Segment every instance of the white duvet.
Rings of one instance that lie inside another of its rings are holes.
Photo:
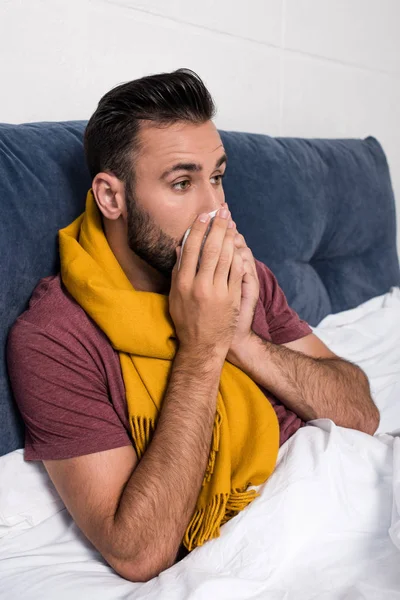
[[[400,599],[400,288],[393,288],[390,293],[372,300],[353,310],[327,317],[314,331],[334,352],[360,365],[369,376],[374,397],[381,411],[381,423],[376,437],[336,426],[329,420],[317,420],[299,431],[281,448],[276,470],[266,484],[260,488],[260,496],[244,511],[222,528],[221,537],[192,552],[188,557],[148,583],[134,584],[117,576],[75,526],[59,499],[41,463],[24,463],[22,451],[16,451],[0,458],[0,600],[129,599],[153,600],[164,598],[199,600],[203,599],[334,600],[385,600]]]

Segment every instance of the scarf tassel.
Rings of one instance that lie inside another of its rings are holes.
[[[233,489],[230,494],[223,493],[213,496],[211,502],[201,509],[196,509],[185,532],[183,543],[189,551],[211,539],[219,537],[221,526],[240,512],[259,494],[254,490],[247,490],[247,485],[244,489]],[[155,427],[154,419],[136,416],[131,418],[134,447],[140,460],[151,440]],[[216,456],[220,443],[220,431],[222,416],[217,407],[212,436],[211,448],[203,484],[210,480],[214,468]]]
[[[205,473],[204,478],[202,485],[203,486],[210,481],[214,470],[216,455],[219,449],[220,443],[220,433],[222,421],[222,415],[218,404],[217,407],[213,428],[211,446]]]
[[[245,491],[235,490],[228,494],[219,494],[214,496],[210,504],[203,508],[196,510],[186,530],[183,541],[184,546],[190,551],[197,547],[202,545],[207,541],[219,537],[220,533],[220,526],[236,515],[242,510],[247,507],[258,494],[255,490]]]
[[[139,416],[131,416],[131,422],[134,446],[139,460],[141,459],[150,441],[155,429],[155,423],[153,419]],[[217,408],[213,428],[211,446],[205,473],[202,485],[204,485],[210,481],[214,470],[216,455],[219,449],[220,443],[220,432],[222,420],[222,415],[218,406]]]
[[[255,490],[248,490],[247,491],[245,487],[243,490],[234,490],[230,495],[226,507],[225,513],[223,517],[221,525],[222,525],[238,514],[242,510],[256,498],[260,494]]]
[[[133,443],[139,460],[141,459],[149,443],[154,432],[155,426],[154,420],[146,417],[135,416],[131,418],[131,423],[133,439]]]

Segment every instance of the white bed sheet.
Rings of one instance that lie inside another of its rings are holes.
[[[314,331],[334,352],[362,366],[369,376],[374,397],[381,411],[381,423],[376,437],[336,426],[330,420],[317,420],[299,431],[280,449],[276,471],[260,490],[260,496],[244,511],[224,526],[220,537],[193,552],[182,561],[148,583],[134,584],[117,576],[76,527],[57,495],[41,463],[25,463],[20,450],[0,458],[0,598],[35,600],[93,599],[100,600],[131,599],[150,600],[164,598],[182,599],[271,600],[392,600],[400,598],[400,290],[394,287],[388,294],[374,299],[355,309],[327,317]]]

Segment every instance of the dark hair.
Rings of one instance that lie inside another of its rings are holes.
[[[200,77],[190,69],[179,69],[170,73],[164,73],[148,76],[119,85],[108,92],[102,97],[96,110],[88,122],[84,137],[84,147],[87,162],[92,179],[98,173],[104,171],[112,172],[127,185],[133,184],[132,159],[139,148],[138,137],[141,120],[149,120],[161,125],[172,124],[179,121],[184,121],[201,124],[213,118],[215,111],[215,106],[211,96]]]

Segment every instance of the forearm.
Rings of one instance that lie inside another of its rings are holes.
[[[379,414],[371,398],[368,379],[359,367],[339,358],[314,358],[288,348],[265,341],[254,334],[251,347],[247,353],[247,357],[242,356],[242,363],[252,379],[270,391],[290,409],[306,421],[318,418],[330,418],[338,425],[362,430],[374,434],[379,422]]]
[[[146,580],[173,564],[186,528],[194,511],[207,464],[216,409],[218,389],[223,360],[210,357],[198,357],[179,350],[176,355],[163,405],[152,441],[132,475],[125,488],[115,516],[113,530],[115,560],[127,563],[127,567],[137,580]]]

